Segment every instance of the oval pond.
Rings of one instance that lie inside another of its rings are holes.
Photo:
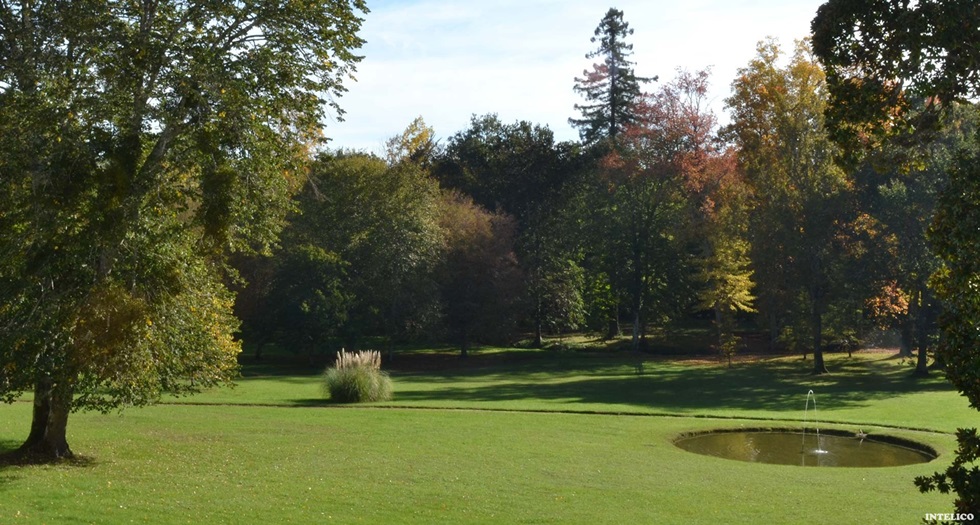
[[[790,465],[833,467],[886,467],[928,462],[937,456],[925,446],[885,436],[832,434],[828,433],[815,434],[790,431],[717,431],[684,437],[674,441],[677,446],[689,452],[743,461]]]

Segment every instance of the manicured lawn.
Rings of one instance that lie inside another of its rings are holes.
[[[812,378],[799,358],[743,363],[730,370],[714,365],[647,361],[640,374],[633,360],[610,356],[521,353],[516,360],[486,358],[428,371],[412,371],[410,355],[394,359],[395,401],[382,407],[339,408],[322,403],[317,374],[248,368],[238,386],[119,415],[75,414],[68,428],[73,449],[85,458],[73,465],[0,468],[0,523],[434,523],[916,523],[927,513],[951,510],[951,496],[919,495],[911,478],[945,467],[955,442],[948,433],[958,426],[976,425],[976,413],[940,379],[908,380],[908,368],[886,354],[835,356],[829,361],[833,376]],[[743,463],[691,454],[674,447],[671,440],[682,432],[723,427],[798,426],[808,389],[817,394],[818,416],[828,427],[881,432],[917,440],[935,447],[943,456],[930,464],[878,469],[819,469]],[[29,428],[30,404],[0,405],[0,449],[14,448]],[[883,429],[875,425],[940,431]]]

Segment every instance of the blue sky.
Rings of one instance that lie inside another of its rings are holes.
[[[577,140],[578,134],[567,124],[581,98],[573,92],[574,78],[592,65],[584,56],[595,47],[588,39],[609,7],[621,9],[634,32],[632,39],[637,75],[671,79],[678,67],[694,70],[712,66],[712,105],[724,122],[723,103],[738,68],[745,66],[754,55],[757,42],[768,36],[777,37],[787,52],[796,40],[809,35],[809,24],[823,0],[673,0],[623,1],[497,0],[475,1],[424,0],[371,0],[361,35],[367,42],[360,52],[366,57],[358,67],[357,82],[348,82],[349,92],[339,100],[346,113],[344,122],[326,122],[330,146],[380,152],[385,139],[401,132],[416,116],[422,116],[442,140],[467,127],[472,114],[497,113],[504,122],[525,120],[552,128],[558,140]]]

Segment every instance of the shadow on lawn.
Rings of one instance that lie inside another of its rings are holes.
[[[6,484],[19,479],[23,468],[35,467],[43,465],[55,465],[59,467],[90,467],[97,464],[97,460],[91,456],[75,453],[72,457],[55,459],[44,456],[37,456],[31,453],[23,453],[20,449],[24,440],[17,440],[9,439],[0,439],[0,490]]]
[[[397,401],[451,401],[494,402],[518,400],[546,400],[582,404],[629,405],[680,413],[706,409],[733,409],[779,411],[801,411],[808,389],[816,391],[821,409],[832,409],[860,406],[872,401],[914,392],[947,391],[952,388],[939,377],[922,380],[911,378],[909,369],[894,365],[892,360],[865,361],[840,359],[834,362],[832,375],[810,376],[811,361],[778,360],[752,363],[729,369],[716,366],[683,365],[646,362],[642,368],[628,363],[611,364],[607,361],[591,369],[584,362],[562,367],[547,366],[506,369],[466,370],[458,373],[414,374],[398,377],[397,383],[447,383],[443,388],[416,390],[399,390],[396,394]]]
[[[21,443],[17,441],[6,439],[0,439],[0,490],[7,484],[14,481],[17,477],[13,473],[11,466],[8,462],[4,462],[3,458],[14,452],[19,447]]]

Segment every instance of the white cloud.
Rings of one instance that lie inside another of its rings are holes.
[[[567,125],[567,118],[575,116],[573,105],[582,100],[572,91],[573,79],[592,64],[583,56],[595,47],[589,40],[609,4],[590,0],[503,0],[476,2],[461,2],[446,0],[392,0],[372,2],[361,35],[368,42],[361,51],[366,57],[358,68],[358,82],[348,84],[349,91],[339,102],[347,112],[345,123],[329,122],[326,127],[333,146],[378,151],[385,138],[397,134],[419,114],[445,138],[467,127],[471,114],[498,113],[505,122],[524,120],[551,127],[559,140],[575,140],[577,133]],[[637,74],[670,79],[678,67],[694,70],[713,65],[714,106],[719,113],[735,72],[754,56],[756,43],[767,36],[776,36],[788,51],[793,40],[808,36],[809,24],[822,0],[692,0],[679,2],[629,0],[616,4],[635,32],[632,38]]]

